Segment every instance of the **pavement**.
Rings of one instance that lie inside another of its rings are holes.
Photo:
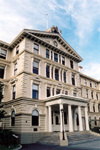
[[[90,141],[82,143],[72,145],[66,146],[51,145],[37,144],[39,143],[31,144],[23,144],[21,150],[100,150],[100,140],[93,140],[95,141]]]

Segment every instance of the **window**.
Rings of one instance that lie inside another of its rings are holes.
[[[53,54],[51,50],[51,61],[53,58]]]
[[[56,123],[54,124],[59,125],[59,117],[57,116],[55,117],[55,121]]]
[[[76,122],[78,126],[79,124],[79,117],[77,113],[76,114]]]
[[[38,126],[39,124],[39,114],[37,110],[33,110],[32,113],[32,126]]]
[[[47,97],[50,97],[50,87],[47,87]]]
[[[58,54],[54,53],[54,61],[57,62],[58,62]]]
[[[32,92],[32,98],[37,99],[38,99],[38,93],[39,95],[38,90],[38,85],[34,84],[33,83]]]
[[[62,80],[62,69],[60,74],[61,78],[61,82]]]
[[[61,55],[59,55],[59,63],[61,63]]]
[[[55,79],[58,80],[59,80],[59,70],[57,69],[55,69]]]
[[[56,94],[60,94],[60,90],[58,88],[56,91]]]
[[[70,60],[70,66],[73,70],[73,62],[74,61]]]
[[[15,126],[15,111],[13,110],[11,114],[11,126]]]
[[[19,54],[19,44],[16,48],[16,55]]]
[[[96,98],[98,101],[98,93],[96,93]]]
[[[0,66],[0,78],[2,78],[3,80],[4,76],[4,67]]]
[[[98,86],[96,85],[98,84],[94,83],[95,88]]]
[[[50,73],[49,72],[50,68],[47,64],[46,69],[46,77],[49,78],[50,77]]]
[[[52,90],[52,95],[54,95],[54,87]]]
[[[0,58],[5,59],[6,59],[6,55],[7,51],[3,49],[1,49],[0,56]]]
[[[68,95],[68,91],[65,91],[65,95]]]
[[[39,52],[39,45],[38,45],[34,43],[34,53],[38,54]]]
[[[51,76],[53,80],[53,66],[51,69]]]
[[[17,63],[15,63],[14,66],[14,75],[18,74],[17,73]]]
[[[76,97],[76,93],[72,93],[74,94],[72,95]]]
[[[88,112],[90,112],[90,110],[89,103],[87,104],[88,108]]]
[[[88,89],[86,89],[86,96],[88,99]]]
[[[65,65],[65,57],[62,57],[62,64]]]
[[[56,48],[58,45],[56,41],[53,42],[53,43]]]
[[[72,74],[72,85],[75,85],[75,76],[76,75]]]
[[[91,97],[93,100],[93,91],[91,91]]]
[[[66,83],[66,72],[64,72],[64,83]]]
[[[92,82],[90,80],[90,87],[92,87]]]
[[[46,58],[49,58],[49,50],[46,49]]]
[[[87,82],[85,78],[84,83],[84,85],[87,85]]]
[[[95,112],[95,104],[93,104],[93,112]]]
[[[98,104],[98,112],[100,112],[100,104]]]
[[[67,114],[68,113],[64,112],[64,124],[67,124]]]
[[[14,84],[13,88],[12,97],[12,99],[15,99],[16,95],[16,86]]]
[[[39,62],[34,61],[33,64],[33,73],[38,74],[39,66]]]

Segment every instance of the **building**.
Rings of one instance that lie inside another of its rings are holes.
[[[6,105],[4,107],[7,113],[6,117],[3,121],[5,127],[9,128],[21,135],[21,143],[30,143],[35,142],[32,138],[37,136],[37,139],[42,136],[46,135],[51,132],[56,131],[62,131],[63,129],[62,114],[61,110],[64,110],[64,130],[69,132],[89,130],[89,126],[88,115],[93,127],[95,126],[99,126],[100,108],[99,104],[100,100],[100,82],[97,80],[85,75],[81,73],[81,67],[78,66],[78,63],[82,61],[82,59],[79,55],[62,37],[58,31],[57,28],[53,27],[52,30],[42,31],[31,30],[25,29],[9,44],[0,40],[0,80],[5,84],[3,91],[4,96],[3,101]]]

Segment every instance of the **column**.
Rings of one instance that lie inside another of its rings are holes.
[[[88,117],[87,111],[87,107],[85,107],[85,120],[86,126],[86,130],[89,130],[89,126]]]
[[[47,133],[48,129],[48,107],[46,107],[45,110],[46,119],[45,120],[45,130]]]
[[[76,116],[76,107],[74,110],[74,131],[77,131],[77,127]]]
[[[62,114],[61,109],[63,109],[63,104],[60,104],[60,132],[64,131],[63,130],[62,118]]]
[[[73,132],[73,128],[72,119],[72,114],[71,105],[68,105],[68,118],[69,122],[68,120],[69,124],[69,132]]]
[[[82,121],[81,110],[81,106],[78,106],[78,111],[79,123],[79,131],[83,131]]]
[[[51,106],[48,106],[49,115],[48,118],[49,123],[48,121],[49,125],[49,132],[52,132],[52,127],[51,114]]]
[[[52,79],[52,65],[50,65],[50,79]]]

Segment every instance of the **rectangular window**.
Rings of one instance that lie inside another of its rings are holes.
[[[61,63],[61,55],[59,55],[59,63]]]
[[[4,76],[4,67],[0,66],[0,78],[2,78],[3,80]]]
[[[90,87],[92,87],[92,82],[90,80]]]
[[[16,55],[19,54],[19,44],[16,48]]]
[[[66,72],[64,72],[64,83],[66,83]]]
[[[53,54],[51,50],[51,61],[53,58]]]
[[[14,66],[14,75],[18,74],[17,73],[17,63],[15,63]]]
[[[6,55],[7,51],[3,49],[1,49],[0,54],[0,58],[5,59],[6,59]]]
[[[34,43],[34,53],[37,54],[39,53],[39,45],[38,45]]]
[[[62,64],[65,65],[65,57],[62,56]]]
[[[58,54],[54,53],[54,61],[57,62],[58,62]]]
[[[95,83],[94,85],[96,89],[97,85],[97,84]]]
[[[47,64],[46,69],[46,77],[49,78],[50,77],[50,73],[49,72],[50,68]]]
[[[58,88],[56,91],[56,94],[60,94],[60,90]]]
[[[47,97],[50,97],[50,87],[47,87]]]
[[[59,70],[57,69],[55,69],[55,79],[58,80],[59,80]]]
[[[38,99],[38,93],[39,95],[38,89],[38,85],[34,84],[33,83],[32,92],[32,98],[37,99]]]
[[[91,91],[91,97],[93,100],[93,91]]]
[[[76,93],[72,93],[74,94],[72,95],[76,97]]]
[[[87,85],[87,82],[85,78],[84,83],[84,85]]]
[[[39,66],[39,62],[34,61],[33,64],[33,73],[38,74]]]
[[[16,95],[16,86],[14,84],[13,88],[12,97],[12,99],[15,99]]]
[[[86,89],[86,96],[88,99],[88,89]]]
[[[75,77],[72,73],[72,85],[75,85]]]
[[[74,61],[70,60],[70,66],[73,70],[73,62]]]
[[[49,58],[49,50],[46,49],[46,58]]]
[[[65,95],[68,95],[68,91],[65,91]]]

